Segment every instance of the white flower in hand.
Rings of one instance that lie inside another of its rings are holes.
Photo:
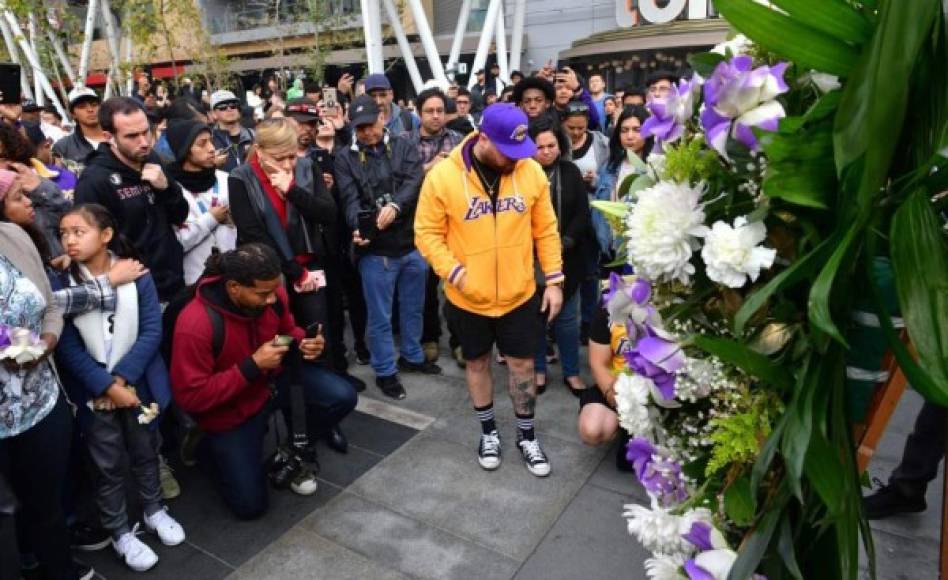
[[[40,339],[36,338],[29,329],[23,328],[14,328],[9,334],[9,344],[0,353],[0,359],[5,359],[14,361],[17,365],[22,365],[42,358],[46,352],[46,343]]]
[[[707,275],[711,280],[732,288],[740,288],[744,286],[748,278],[752,281],[756,281],[762,269],[770,268],[776,256],[776,250],[760,246],[766,237],[766,228],[762,222],[748,223],[746,217],[739,217],[735,219],[733,227],[722,221],[715,222],[705,240],[705,244],[701,255],[707,267]]]
[[[142,405],[140,408],[141,412],[137,417],[139,424],[146,425],[152,422],[158,416],[160,409],[157,403],[153,402],[147,406]]]

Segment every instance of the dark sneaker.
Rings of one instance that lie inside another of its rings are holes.
[[[399,380],[397,374],[385,377],[377,377],[376,380],[377,385],[386,396],[398,400],[406,399],[406,392]]]
[[[462,348],[459,346],[452,349],[452,355],[459,368],[464,369],[466,368],[466,361],[463,356]]]
[[[482,434],[480,438],[478,453],[478,462],[482,468],[489,471],[496,470],[501,465],[501,442],[499,434],[497,430],[493,430],[488,434]]]
[[[340,376],[344,379],[354,388],[356,392],[361,392],[365,391],[366,387],[366,383],[362,380],[346,372],[340,372]]]
[[[365,366],[370,364],[370,353],[365,345],[356,345],[355,348],[356,356],[356,360],[359,365]]]
[[[111,537],[110,533],[103,528],[89,525],[84,523],[76,523],[69,527],[70,539],[70,544],[73,549],[84,551],[95,551],[103,549],[109,545]]]
[[[924,496],[914,497],[905,495],[894,485],[884,486],[872,495],[863,498],[865,508],[868,519],[873,520],[881,519],[900,514],[924,512],[927,508]]]
[[[518,446],[521,452],[524,463],[529,472],[538,477],[545,477],[549,475],[551,470],[549,462],[536,439],[530,440],[522,439],[518,441]]]
[[[83,561],[73,558],[73,567],[77,580],[91,580],[97,577],[97,575],[93,567]]]
[[[414,363],[409,361],[403,357],[399,357],[397,362],[399,370],[406,372],[413,372],[430,375],[438,375],[442,374],[442,370],[440,366],[426,360],[419,363]]]

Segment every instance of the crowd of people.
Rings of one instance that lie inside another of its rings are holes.
[[[141,525],[165,545],[182,544],[187,534],[165,503],[182,492],[165,457],[210,467],[222,500],[237,518],[254,519],[267,511],[270,486],[306,496],[317,492],[317,439],[344,454],[349,443],[339,426],[368,385],[348,371],[351,362],[371,366],[379,392],[396,401],[411,396],[411,375],[439,375],[443,336],[455,363],[464,368],[474,414],[481,427],[476,459],[487,471],[501,467],[502,445],[494,416],[492,362],[506,364],[508,390],[516,416],[517,448],[530,474],[547,477],[552,466],[534,431],[538,397],[547,387],[548,365],[560,359],[566,388],[579,399],[578,437],[592,446],[610,441],[619,433],[612,383],[623,328],[611,327],[600,297],[616,248],[607,223],[590,209],[590,200],[617,200],[619,186],[648,154],[652,142],[641,135],[646,98],[665,95],[676,79],[670,72],[654,73],[647,86],[607,94],[603,77],[547,66],[528,76],[515,72],[506,86],[494,70],[478,72],[474,88],[434,86],[399,102],[386,75],[343,76],[334,88],[298,81],[284,94],[275,78],[240,97],[229,90],[198,91],[187,81],[175,92],[142,77],[133,96],[103,99],[92,89],[78,85],[67,94],[72,129],[55,113],[32,104],[0,106],[0,348],[13,343],[24,329],[39,355],[0,365],[0,578],[17,578],[21,567],[41,566],[46,578],[88,578],[92,569],[73,559],[72,549],[113,549],[133,571],[149,570],[159,559],[128,514],[129,485],[134,486],[143,512]],[[594,386],[581,379],[580,347],[585,343]],[[267,433],[277,436],[277,451],[265,454]]]

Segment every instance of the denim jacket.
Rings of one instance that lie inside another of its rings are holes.
[[[611,258],[617,249],[617,241],[606,219],[600,211],[592,209],[592,224],[601,255]],[[608,160],[598,170],[598,184],[593,195],[593,200],[604,201],[609,201],[616,186],[620,164],[610,164]]]

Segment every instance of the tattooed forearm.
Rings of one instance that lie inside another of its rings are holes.
[[[531,373],[527,375],[519,375],[511,371],[508,378],[508,387],[514,410],[518,415],[534,415],[536,404],[536,389],[534,375]]]

